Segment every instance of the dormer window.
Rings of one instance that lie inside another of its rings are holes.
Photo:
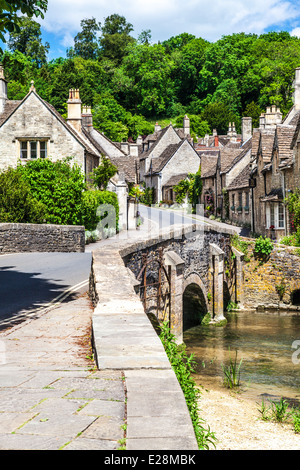
[[[26,160],[40,158],[47,158],[47,141],[45,140],[21,140],[19,141],[20,145],[20,156],[21,160]]]

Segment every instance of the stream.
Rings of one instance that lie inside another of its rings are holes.
[[[197,384],[209,389],[223,389],[223,375],[222,364],[228,365],[230,358],[238,363],[242,360],[240,371],[241,386],[238,390],[245,396],[259,402],[265,399],[277,400],[283,397],[293,404],[300,406],[300,316],[294,315],[287,311],[273,312],[251,312],[241,311],[226,314],[227,326],[218,327],[213,325],[199,326],[194,327],[184,332],[184,342],[186,346],[186,353],[193,354],[196,364],[194,377]]]

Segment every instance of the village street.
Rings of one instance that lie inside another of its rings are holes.
[[[91,255],[88,253],[14,253],[0,256],[0,330],[31,317],[46,308],[59,302],[62,302],[67,296],[70,300],[75,293],[82,293],[87,291],[88,287],[88,282],[91,265]]]

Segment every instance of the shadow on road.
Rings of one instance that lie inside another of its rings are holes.
[[[14,323],[17,319],[24,320],[24,316],[38,309],[52,301],[65,291],[71,287],[58,279],[50,281],[42,278],[40,272],[28,273],[22,272],[15,270],[15,266],[6,266],[0,268],[0,330],[7,327],[7,325],[10,320]],[[73,300],[79,294],[71,293],[65,301]]]

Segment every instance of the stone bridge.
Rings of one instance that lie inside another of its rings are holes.
[[[144,309],[153,323],[167,321],[178,342],[182,342],[184,330],[201,323],[202,319],[206,316],[211,322],[220,322],[224,320],[224,299],[232,300],[236,303],[241,303],[242,281],[242,254],[230,246],[230,237],[234,232],[228,229],[219,229],[215,227],[203,225],[198,225],[192,227],[175,230],[157,238],[151,238],[140,243],[133,243],[124,248],[120,252],[125,265],[134,275],[134,286],[144,305]]]

